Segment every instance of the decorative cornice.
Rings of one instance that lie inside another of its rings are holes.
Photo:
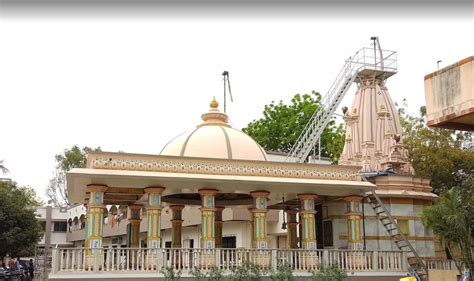
[[[340,180],[347,181],[361,181],[359,174],[361,168],[357,166],[345,166],[291,163],[241,160],[235,160],[185,157],[148,155],[105,152],[90,152],[88,156],[87,168],[94,169],[120,170],[154,172],[180,173],[201,174],[229,175],[250,176],[291,178]]]

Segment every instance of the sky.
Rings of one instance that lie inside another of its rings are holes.
[[[223,92],[222,71],[229,71],[234,101],[226,106],[233,127],[240,129],[261,116],[265,104],[281,100],[288,102],[294,94],[315,91],[325,94],[347,58],[363,47],[372,47],[370,36],[378,36],[383,49],[397,51],[398,73],[388,79],[387,85],[393,100],[400,103],[406,97],[409,112],[414,115],[424,103],[424,75],[436,71],[438,59],[443,67],[474,54],[473,1],[453,1],[451,5],[418,0],[414,6],[389,4],[375,8],[372,1],[311,5],[304,1],[296,1],[294,5],[276,1],[273,6],[262,1],[254,6],[229,1],[227,6],[209,0],[202,5],[184,1],[179,5],[168,4],[152,5],[145,1],[108,3],[102,0],[100,5],[81,5],[73,1],[68,5],[60,5],[53,1],[0,1],[0,158],[11,172],[5,175],[21,184],[33,187],[42,198],[55,167],[54,156],[73,145],[99,147],[106,151],[121,151],[133,153],[158,154],[169,140],[200,123],[200,115],[208,110],[211,99],[215,96],[222,106]],[[340,105],[350,105],[355,91],[353,86]]]

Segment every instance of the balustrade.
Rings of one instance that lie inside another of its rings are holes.
[[[399,251],[370,251],[348,250],[326,250],[320,249],[316,250],[294,249],[203,249],[197,248],[191,249],[179,248],[100,248],[96,249],[78,248],[56,248],[53,253],[53,273],[72,272],[159,272],[167,268],[188,272],[195,268],[202,270],[209,270],[216,266],[225,272],[248,263],[257,265],[264,270],[276,269],[279,264],[287,264],[296,272],[306,273],[310,271],[318,270],[323,266],[335,265],[349,272],[376,271],[394,272],[407,270],[407,264],[406,253]],[[431,268],[453,268],[449,262],[433,261],[427,265]],[[213,257],[212,261],[209,257]]]

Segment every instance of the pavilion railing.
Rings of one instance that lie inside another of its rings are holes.
[[[160,272],[168,268],[188,272],[195,268],[206,271],[216,267],[226,272],[248,263],[256,265],[263,270],[276,270],[278,265],[287,264],[296,272],[304,272],[317,271],[323,266],[335,265],[349,272],[371,271],[407,271],[408,267],[406,253],[399,251],[365,251],[335,250],[269,249],[265,250],[253,249],[201,249],[197,248],[189,249],[161,248],[157,249],[143,248],[102,248],[96,249],[74,248],[54,248],[53,253],[52,274],[80,272]]]

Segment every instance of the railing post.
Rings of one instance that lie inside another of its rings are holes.
[[[374,250],[372,253],[372,270],[378,270],[378,251]]]
[[[217,268],[221,268],[221,250],[220,248],[216,248],[215,251],[215,265]]]
[[[92,250],[93,258],[93,262],[94,266],[93,271],[97,273],[99,271],[98,266],[99,268],[99,249],[97,248],[93,248]]]
[[[405,270],[408,269],[408,262],[407,253],[404,251],[402,251],[401,254],[401,270]]]
[[[273,249],[272,251],[271,249],[271,266],[272,270],[276,271],[277,269],[277,250]]]
[[[52,265],[51,272],[52,274],[56,274],[58,271],[59,255],[58,257],[59,249],[57,248],[53,248],[52,251]],[[44,263],[46,263],[46,259],[45,257]],[[43,266],[46,267],[46,265]],[[46,258],[46,253],[45,256]]]
[[[328,250],[323,250],[322,257],[322,263],[323,267],[325,267],[329,266],[329,254]]]

